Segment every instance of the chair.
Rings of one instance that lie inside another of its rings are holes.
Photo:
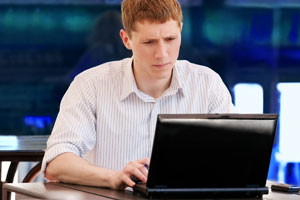
[[[41,169],[42,162],[40,162],[34,166],[27,174],[23,180],[22,182],[25,183],[32,182],[39,173]],[[18,162],[11,162],[9,169],[7,174],[5,183],[12,183],[18,166]],[[5,194],[2,196],[6,197],[6,200],[10,200],[11,198],[11,194],[10,192]],[[5,200],[4,198],[3,200]],[[2,188],[1,189],[2,191]]]

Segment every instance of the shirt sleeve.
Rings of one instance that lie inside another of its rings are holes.
[[[238,112],[234,105],[233,105],[231,96],[227,88],[219,75],[216,75],[214,81],[212,82],[212,86],[210,90],[209,101],[209,113],[236,113]]]
[[[59,155],[66,152],[71,152],[81,157],[82,157],[89,151],[94,147],[96,138],[96,123],[95,104],[96,100],[95,93],[92,89],[93,87],[86,82],[77,77],[71,84],[64,96],[61,102],[60,109],[54,127],[47,143],[47,149],[46,149],[42,164],[42,173],[45,173],[46,166],[49,162]]]

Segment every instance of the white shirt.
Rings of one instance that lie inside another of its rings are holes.
[[[170,86],[162,95],[158,100],[142,92],[137,88],[132,69],[132,58],[128,58],[123,60],[106,63],[85,71],[77,76],[71,84],[63,98],[60,106],[60,110],[51,135],[47,144],[47,149],[43,160],[42,171],[44,172],[47,163],[59,155],[65,152],[71,152],[85,158],[94,165],[103,167],[114,170],[121,170],[128,162],[146,157],[150,157],[156,122],[158,114],[191,113],[225,113],[236,112],[232,102],[230,94],[218,74],[206,67],[190,63],[187,61],[177,61],[173,69],[172,81]]]

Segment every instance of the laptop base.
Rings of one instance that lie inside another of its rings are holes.
[[[164,197],[173,198],[193,198],[197,197],[206,198],[261,198],[263,194],[268,194],[268,187],[256,188],[174,188],[170,189],[158,188],[147,188],[146,185],[147,184],[139,183],[133,188],[134,192],[140,193],[145,196],[149,197],[153,197],[160,198],[158,197],[166,198]]]

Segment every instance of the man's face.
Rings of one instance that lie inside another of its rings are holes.
[[[173,20],[170,20],[164,23],[157,23],[146,21],[138,22],[134,25],[136,30],[131,32],[131,39],[125,31],[121,32],[121,36],[123,40],[124,44],[127,48],[132,50],[133,54],[134,64],[134,74],[137,79],[153,80],[164,79],[169,79],[171,76],[173,67],[178,57],[181,41],[181,27],[179,27],[178,22]]]

